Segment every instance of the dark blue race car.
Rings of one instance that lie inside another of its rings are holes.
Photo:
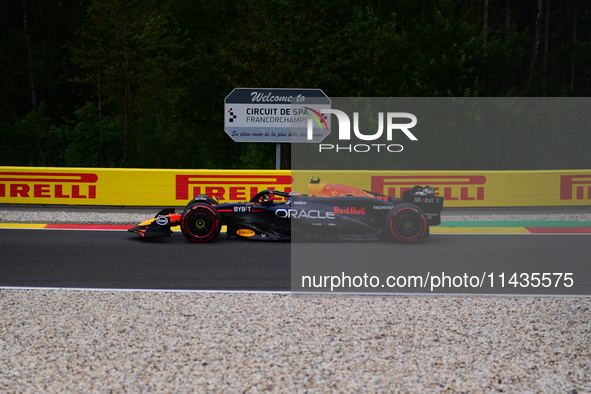
[[[189,202],[182,212],[176,214],[174,209],[164,209],[153,218],[128,230],[146,237],[173,235],[171,227],[179,225],[184,236],[192,242],[208,242],[216,239],[225,224],[227,236],[255,240],[289,241],[294,237],[301,239],[344,239],[369,240],[387,237],[400,242],[409,243],[416,242],[429,235],[429,227],[439,224],[444,198],[435,195],[436,190],[428,186],[424,187],[418,186],[404,192],[402,198],[395,198],[338,184],[320,184],[318,178],[313,178],[308,195],[271,190],[261,191],[247,202],[220,203],[206,195],[199,195]]]

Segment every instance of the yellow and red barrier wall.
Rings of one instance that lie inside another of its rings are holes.
[[[577,206],[591,205],[591,170],[515,171],[359,171],[211,170],[129,169],[21,167],[0,167],[0,204],[48,204],[71,205],[138,206],[183,206],[197,194],[204,193],[223,202],[248,200],[259,191],[269,188],[285,191],[307,192],[307,185],[312,177],[319,177],[322,183],[338,183],[396,197],[400,197],[403,191],[415,185],[430,185],[436,188],[438,194],[446,198],[445,207]]]

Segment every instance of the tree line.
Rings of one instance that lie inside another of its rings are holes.
[[[0,5],[0,133],[0,165],[12,165],[195,168],[274,168],[275,147],[264,144],[235,144],[223,131],[223,98],[236,87],[319,88],[332,97],[481,97],[590,96],[591,84],[591,6],[585,0],[398,0],[388,1],[320,0],[309,2],[282,0],[261,1],[257,0],[83,0],[75,2],[56,0],[4,0]],[[289,159],[289,146],[284,146],[285,157]],[[459,160],[449,157],[450,167]]]

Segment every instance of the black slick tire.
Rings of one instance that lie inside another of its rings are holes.
[[[193,242],[209,242],[213,240],[219,235],[221,228],[221,219],[220,215],[210,204],[204,203],[197,203],[187,208],[183,213],[181,217],[180,224],[181,230],[184,236],[189,240]]]

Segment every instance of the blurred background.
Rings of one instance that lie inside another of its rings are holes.
[[[0,9],[0,166],[38,166],[275,169],[275,144],[234,143],[223,131],[223,99],[236,87],[319,88],[332,97],[588,97],[591,91],[591,4],[583,0],[396,0],[390,1],[318,0],[313,2],[236,0],[202,1],[174,0],[3,0]],[[585,129],[564,131],[563,145],[556,147],[551,137],[537,130],[522,133],[493,129],[477,134],[454,136],[452,148],[449,135],[434,132],[427,141],[435,147],[446,146],[445,157],[431,163],[408,148],[391,169],[556,169],[590,167],[589,133]],[[282,144],[282,168],[290,168],[290,144]],[[561,155],[547,159],[550,152],[559,150]],[[539,150],[534,141],[546,141]]]

